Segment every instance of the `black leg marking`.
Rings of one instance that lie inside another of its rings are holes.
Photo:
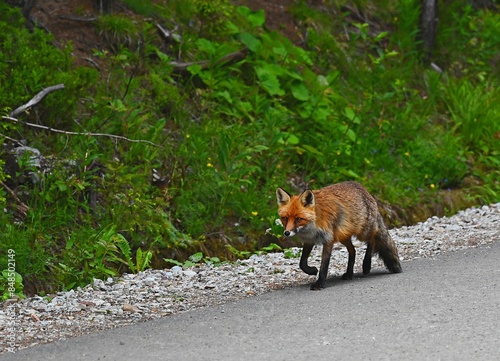
[[[367,246],[362,268],[363,268],[363,274],[367,275],[368,274],[369,274],[371,269],[372,255],[372,247],[370,243],[367,243]]]
[[[315,275],[318,273],[318,269],[315,267],[310,267],[308,264],[308,258],[314,246],[313,244],[304,244],[302,253],[299,265],[300,267],[306,274],[311,275]]]
[[[326,279],[328,275],[328,270],[333,246],[333,242],[328,242],[323,245],[321,265],[318,279],[315,283],[311,285],[311,290],[319,290],[325,287]]]
[[[353,276],[353,269],[355,260],[355,256],[356,252],[354,247],[352,244],[351,240],[349,238],[348,242],[344,243],[348,251],[349,255],[348,260],[348,264],[346,272],[342,277],[342,279],[347,280],[352,280]]]

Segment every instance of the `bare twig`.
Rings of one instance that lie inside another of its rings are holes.
[[[97,70],[100,70],[100,68],[98,64],[93,59],[89,57],[88,57],[83,60],[85,60],[92,64]]]
[[[29,209],[29,207],[23,202],[19,199],[13,190],[4,183],[5,182],[0,181],[0,185],[9,193],[18,204],[16,208],[18,208],[16,210],[20,213],[20,217],[18,218],[25,218]]]
[[[168,43],[169,42],[172,40],[174,40],[178,42],[181,40],[181,36],[165,29],[159,24],[157,22],[156,26],[160,33],[165,39]]]
[[[23,112],[29,108],[37,104],[48,94],[54,91],[62,89],[65,87],[64,84],[57,84],[59,85],[50,86],[44,89],[37,94],[27,103],[17,108],[8,115],[11,117],[15,117]]]
[[[21,146],[25,145],[20,141],[10,137],[2,133],[0,133],[0,138],[4,138],[8,140]]]
[[[80,17],[69,15],[59,15],[58,17],[62,19],[71,20],[71,21],[90,22],[94,22],[98,20],[98,17],[84,18],[86,17]]]
[[[46,130],[57,133],[69,135],[95,136],[110,137],[108,138],[118,139],[130,142],[137,143],[145,143],[153,146],[158,147],[158,145],[150,141],[146,140],[140,140],[132,139],[122,136],[110,134],[103,133],[81,132],[76,132],[60,130],[45,126],[26,122],[24,122],[12,117],[2,116],[2,119],[11,121],[17,123],[36,128]]]

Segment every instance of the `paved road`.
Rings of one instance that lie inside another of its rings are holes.
[[[500,241],[490,246],[445,254],[434,260],[424,259],[403,263],[404,274],[390,274],[378,269],[367,278],[355,273],[354,281],[344,281],[339,278],[332,278],[327,281],[327,288],[321,291],[310,291],[308,285],[271,293],[216,307],[196,311],[28,349],[12,354],[0,355],[0,360],[104,360],[218,360],[332,360],[500,360]]]

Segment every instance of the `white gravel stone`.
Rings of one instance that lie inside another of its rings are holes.
[[[17,301],[9,300],[0,304],[0,338],[5,339],[14,332],[17,340],[14,348],[18,349],[111,328],[223,303],[274,290],[313,282],[315,277],[304,274],[299,268],[299,258],[286,259],[283,253],[252,255],[249,259],[218,266],[200,264],[187,270],[177,265],[168,270],[149,270],[135,274],[124,274],[120,278],[101,280],[96,279],[88,286],[46,297],[36,296]],[[435,217],[411,227],[403,227],[389,231],[397,244],[401,260],[409,260],[421,257],[433,257],[441,253],[477,246],[500,240],[500,203],[492,205],[464,210],[454,216],[441,218]],[[335,245],[330,264],[330,275],[342,275],[347,264],[347,250],[341,245]],[[356,258],[355,272],[360,272],[365,244],[356,240],[352,242],[358,250]],[[321,247],[315,247],[308,263],[319,266],[321,255]],[[373,267],[384,267],[382,262],[374,258]],[[8,351],[7,346],[0,342],[0,353]],[[294,248],[293,252],[299,257],[300,249]]]

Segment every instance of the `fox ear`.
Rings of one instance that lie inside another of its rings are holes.
[[[289,194],[284,190],[281,188],[277,188],[276,192],[277,200],[278,205],[281,206],[285,205],[289,203],[291,198]]]
[[[315,205],[315,198],[313,192],[310,190],[306,190],[301,194],[299,199],[304,207],[311,207]]]

